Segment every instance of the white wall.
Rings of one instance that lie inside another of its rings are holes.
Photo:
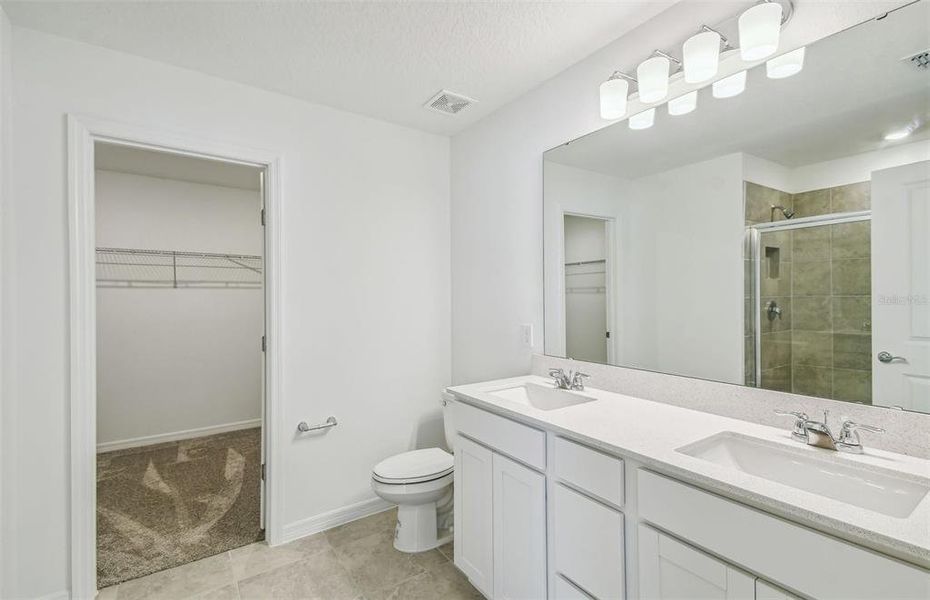
[[[734,15],[753,2],[688,2],[680,3],[452,138],[453,379],[458,383],[521,374],[529,370],[531,353],[543,351],[543,337],[537,333],[535,349],[522,346],[519,323],[533,323],[538,333],[543,322],[542,215],[542,152],[606,125],[598,116],[598,86],[614,69],[630,70],[655,47],[674,49],[703,23],[715,23]],[[796,0],[796,14],[783,34],[783,48],[797,47],[873,17],[905,2],[856,2]]]
[[[68,266],[65,114],[72,112],[275,151],[282,155],[283,229],[283,420],[284,524],[295,525],[326,512],[372,498],[369,469],[386,455],[437,441],[440,430],[439,392],[450,380],[449,139],[318,106],[155,62],[19,28],[13,28],[14,116],[13,193],[3,230],[4,242],[13,254],[2,281],[5,309],[3,348],[16,348],[15,379],[2,400],[17,411],[4,415],[4,484],[4,549],[2,597],[36,597],[67,589],[69,565],[68,346]],[[325,436],[297,438],[292,429],[300,420],[321,421],[333,413],[341,424]]]
[[[205,288],[97,287],[97,442],[100,449],[163,439],[158,437],[193,430],[255,423],[261,416],[261,378],[262,358],[259,341],[263,331],[263,292],[261,288]],[[262,255],[263,232],[260,223],[261,198],[258,191],[108,171],[97,169],[95,182],[97,247],[107,247]]]
[[[632,181],[635,203],[630,218],[625,218],[621,244],[621,268],[630,273],[644,258],[652,267],[652,277],[637,276],[623,279],[624,295],[640,295],[639,308],[622,310],[626,330],[637,328],[648,313],[654,323],[645,340],[619,331],[622,350],[618,363],[660,371],[734,383],[743,381],[743,197],[743,162],[741,154],[731,154]],[[639,350],[651,340],[654,357],[642,357]]]

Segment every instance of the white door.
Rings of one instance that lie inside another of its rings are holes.
[[[495,600],[534,600],[547,598],[546,543],[546,488],[544,475],[498,454],[493,454],[493,530],[494,582],[493,587]]]
[[[644,525],[639,525],[639,547],[640,599],[648,600],[753,600],[755,596],[755,581],[753,577],[726,563]]]
[[[454,560],[457,567],[467,576],[471,583],[488,598],[492,597],[492,550],[493,546],[492,529],[492,451],[459,435],[455,441],[454,530]]]
[[[873,403],[930,413],[930,160],[875,172],[872,178],[872,237],[873,323],[872,335]]]

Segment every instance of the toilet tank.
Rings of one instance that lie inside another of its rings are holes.
[[[441,400],[443,416],[443,422],[445,438],[445,448],[450,452],[454,452],[453,445],[457,430],[454,424],[454,420],[453,415],[454,411],[453,407],[456,401],[454,395],[448,392],[442,391]]]

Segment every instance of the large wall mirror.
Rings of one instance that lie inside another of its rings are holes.
[[[786,78],[769,78],[765,63],[749,68],[742,94],[718,99],[709,85],[697,91],[697,109],[680,116],[669,115],[668,105],[657,106],[652,126],[635,130],[627,119],[549,151],[544,155],[545,349],[549,355],[651,370],[846,401],[930,412],[930,68],[930,0],[921,0],[806,47],[802,71]]]

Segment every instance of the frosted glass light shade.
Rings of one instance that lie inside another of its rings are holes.
[[[690,113],[696,108],[697,102],[697,90],[695,90],[673,99],[668,102],[668,113],[673,116],[678,116]]]
[[[719,64],[721,37],[717,32],[708,31],[697,34],[686,40],[683,46],[684,80],[689,83],[700,83],[710,79],[716,75]]]
[[[604,81],[600,86],[600,113],[602,118],[606,120],[613,120],[621,118],[626,115],[629,83],[627,80],[620,78]]]
[[[754,6],[744,11],[738,19],[739,39],[741,58],[745,61],[754,61],[763,59],[775,53],[778,48],[781,27],[782,11],[782,5],[776,2],[766,2]]]
[[[712,86],[712,93],[714,98],[730,98],[738,95],[745,90],[747,75],[745,70],[730,76],[714,82]]]
[[[766,64],[766,68],[767,76],[772,79],[776,79],[787,78],[800,72],[803,68],[805,53],[805,48],[802,47],[795,50],[769,60]]]
[[[650,128],[654,123],[656,108],[651,108],[647,110],[631,116],[628,121],[629,128],[635,130],[640,130]]]
[[[670,62],[668,58],[661,56],[655,56],[644,61],[637,67],[637,77],[640,101],[644,103],[654,103],[665,99],[668,93],[668,86]]]

